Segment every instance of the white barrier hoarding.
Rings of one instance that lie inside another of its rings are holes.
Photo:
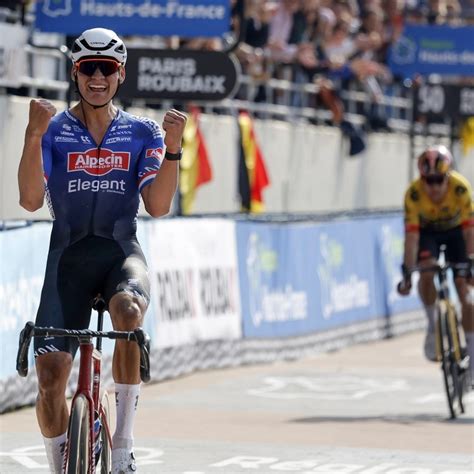
[[[21,83],[21,78],[26,75],[26,54],[24,48],[27,42],[28,34],[28,28],[18,25],[4,23],[0,23],[0,86],[5,87],[20,87]]]
[[[240,304],[235,236],[235,223],[224,219],[176,219],[162,221],[157,225],[150,226],[148,236],[148,262],[150,271],[152,302],[155,313],[154,345],[162,348],[215,339],[236,339],[241,337],[241,327]]]

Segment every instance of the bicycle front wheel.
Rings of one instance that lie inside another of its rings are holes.
[[[449,316],[448,311],[439,312],[438,323],[438,328],[439,346],[441,354],[441,365],[446,392],[450,417],[452,418],[456,418],[457,411],[459,408],[459,381],[456,364],[454,359],[453,348],[453,343],[449,325]]]
[[[71,411],[68,434],[68,444],[66,464],[66,474],[86,474],[89,472],[90,456],[90,408],[88,399],[84,395],[79,395],[74,401]]]
[[[96,470],[102,474],[110,474],[111,470],[111,444],[110,421],[110,407],[109,398],[107,392],[104,392],[101,398],[100,415],[99,413],[101,427],[100,438],[100,455]]]

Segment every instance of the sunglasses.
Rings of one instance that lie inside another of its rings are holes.
[[[431,185],[429,186],[436,185],[442,185],[446,177],[446,175],[434,175],[432,176],[427,176],[423,178],[427,185]]]
[[[102,59],[100,60],[85,60],[79,61],[76,65],[79,72],[87,76],[92,77],[95,73],[98,68],[105,78],[117,72],[120,68],[120,64],[113,60]]]

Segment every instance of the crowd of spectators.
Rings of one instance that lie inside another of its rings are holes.
[[[363,148],[363,135],[344,119],[344,106],[339,93],[350,82],[359,84],[366,90],[373,105],[368,122],[373,129],[385,129],[388,123],[381,107],[375,106],[382,101],[384,87],[392,82],[392,76],[387,64],[389,47],[398,38],[405,23],[424,24],[447,24],[453,26],[474,23],[468,13],[474,6],[472,0],[423,0],[246,0],[243,39],[237,50],[244,72],[263,81],[269,77],[283,77],[297,83],[313,83],[318,86],[319,92],[315,106],[324,106],[332,112],[332,123],[339,126],[353,141],[351,149],[355,154]],[[258,88],[253,101],[275,101],[275,97],[268,98],[263,87]]]
[[[127,44],[144,47],[184,48],[216,50],[226,49],[239,35],[241,40],[235,51],[241,63],[243,72],[255,79],[258,87],[253,87],[251,97],[244,87],[239,93],[246,98],[256,102],[278,103],[283,95],[277,89],[270,92],[265,85],[268,78],[287,79],[296,84],[314,84],[318,93],[311,97],[305,96],[303,105],[315,108],[324,108],[330,111],[332,124],[339,127],[351,140],[351,149],[355,154],[364,147],[362,134],[347,119],[341,93],[350,84],[366,91],[370,106],[364,105],[368,126],[373,129],[387,129],[387,122],[382,103],[384,89],[393,82],[393,77],[387,65],[388,51],[407,23],[456,26],[474,23],[474,0],[230,0],[232,7],[232,23],[227,43],[225,38],[186,38],[141,37],[127,38]],[[24,19],[25,7],[35,2],[28,1],[0,0],[0,5],[17,11]],[[302,105],[303,98],[294,92],[289,105]]]

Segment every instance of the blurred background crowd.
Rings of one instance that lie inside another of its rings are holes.
[[[413,78],[394,77],[388,66],[390,47],[399,36],[405,24],[462,26],[474,24],[474,0],[229,0],[232,6],[231,25],[228,36],[221,38],[189,38],[150,36],[125,38],[128,46],[160,48],[180,48],[223,51],[234,50],[240,63],[244,77],[235,98],[258,104],[278,104],[294,107],[303,107],[326,111],[326,115],[316,114],[307,120],[317,123],[336,126],[351,139],[351,156],[365,148],[363,134],[367,131],[388,131],[393,129],[390,119],[401,113],[388,106],[387,97],[409,97],[404,85],[412,85]],[[16,21],[28,24],[28,12],[34,11],[34,1],[0,0],[0,21]],[[347,91],[366,93],[361,100]],[[277,114],[270,118],[289,120],[288,116]],[[352,119],[355,114],[364,118],[363,122]],[[65,38],[66,44],[70,44],[73,38]],[[272,79],[274,86],[268,87]],[[310,94],[301,93],[310,90]]]

